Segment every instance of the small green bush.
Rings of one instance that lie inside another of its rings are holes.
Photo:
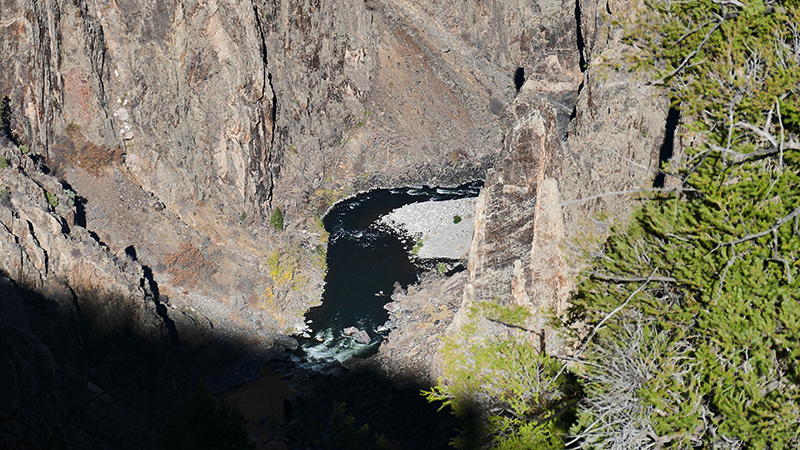
[[[19,148],[21,151],[23,155],[29,153],[30,151],[30,150],[27,146],[23,145],[20,145]]]
[[[424,243],[422,239],[418,239],[415,244],[412,250],[412,254],[415,255],[419,254],[419,253],[421,249],[424,245]]]
[[[239,218],[240,223],[241,222],[244,222],[247,216],[247,214],[246,212],[242,212]]]
[[[460,223],[462,220],[462,219],[459,215],[455,215],[453,218],[453,223],[456,224]]]
[[[70,189],[64,189],[64,194],[66,194],[68,198],[68,206],[72,208],[75,204],[76,196],[76,192]]]
[[[0,157],[0,168],[5,168],[9,166],[9,165],[8,161],[6,157]]]
[[[51,193],[49,191],[45,193],[48,203],[54,208],[58,206],[59,202],[59,201],[56,195]]]
[[[283,214],[279,207],[275,209],[272,214],[270,219],[270,223],[273,228],[278,231],[282,231],[284,228],[284,221]]]

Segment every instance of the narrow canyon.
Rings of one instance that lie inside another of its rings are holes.
[[[395,292],[384,292],[393,328],[373,356],[343,361],[339,370],[373,380],[374,396],[390,405],[400,391],[428,387],[441,375],[438,338],[455,333],[471,304],[482,301],[528,306],[540,312],[564,310],[578,269],[572,255],[584,237],[608,232],[595,215],[626,219],[635,199],[614,193],[651,187],[661,159],[674,151],[666,93],[609,63],[629,51],[613,22],[638,4],[627,0],[453,0],[448,2],[397,0],[0,0],[0,387],[0,420],[0,443],[27,448],[153,448],[174,405],[202,379],[216,391],[247,384],[267,361],[293,378],[295,389],[313,376],[292,371],[290,358],[307,326],[305,314],[323,300],[329,237],[323,218],[340,202],[372,189],[453,187],[477,180],[485,181],[469,213],[472,237],[460,260],[440,271],[432,267]],[[272,438],[286,430],[260,435],[260,448],[291,448],[291,438]],[[290,407],[309,402],[276,380]],[[544,332],[542,345],[557,353],[563,344]],[[319,403],[328,395],[317,377]],[[444,275],[458,263],[465,269]]]

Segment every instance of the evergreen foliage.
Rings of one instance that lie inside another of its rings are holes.
[[[440,379],[438,385],[423,393],[429,401],[441,401],[443,407],[449,406],[461,420],[461,435],[451,444],[460,449],[481,448],[487,446],[502,449],[558,449],[564,447],[563,437],[568,426],[562,414],[570,409],[574,395],[562,372],[562,364],[544,353],[531,341],[538,337],[524,326],[532,314],[525,307],[506,307],[491,303],[482,303],[471,310],[469,323],[462,328],[457,336],[445,340],[443,352],[446,379]],[[486,331],[498,327],[503,330],[495,333]]]
[[[270,218],[270,225],[277,231],[282,231],[284,228],[284,221],[283,214],[280,208],[275,208]]]
[[[58,197],[54,194],[48,191],[45,192],[45,193],[48,203],[54,208],[58,206],[59,202]]]
[[[700,138],[670,169],[681,177],[676,188],[643,202],[628,228],[613,234],[585,274],[572,306],[570,321],[594,332],[582,335],[584,369],[581,375],[587,395],[573,430],[582,448],[800,448],[800,292],[797,278],[800,253],[800,154],[797,91],[800,80],[800,10],[796,1],[780,3],[692,0],[684,2],[652,2],[629,33],[630,42],[644,49],[636,55],[639,65],[654,67]]]

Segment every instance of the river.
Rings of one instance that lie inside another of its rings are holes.
[[[452,200],[477,196],[484,182],[476,181],[461,186],[450,188],[435,187],[379,189],[360,194],[337,203],[324,218],[324,225],[330,235],[327,252],[327,271],[321,305],[308,311],[305,317],[309,328],[306,337],[299,337],[300,345],[296,354],[298,364],[317,369],[326,369],[354,356],[367,356],[375,352],[388,331],[382,327],[389,317],[383,306],[388,302],[396,284],[404,288],[415,282],[420,274],[431,267],[431,261],[424,261],[411,255],[416,239],[403,235],[377,220],[391,211],[408,204],[422,202]],[[349,327],[354,327],[367,333],[370,343],[357,343],[353,336],[346,336],[343,331]]]

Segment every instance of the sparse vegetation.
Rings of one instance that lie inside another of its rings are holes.
[[[59,202],[58,197],[54,194],[48,191],[45,192],[45,193],[48,203],[54,208],[58,206]]]
[[[22,154],[24,155],[30,152],[30,148],[25,145],[20,145],[19,148],[20,149]]]
[[[68,206],[72,208],[75,204],[76,198],[76,192],[70,189],[64,189],[64,194],[67,195],[68,199]]]
[[[273,211],[271,215],[269,223],[276,231],[284,231],[284,218],[281,209],[276,207]]]
[[[120,149],[97,145],[89,141],[80,130],[80,127],[76,123],[71,123],[64,129],[72,142],[72,147],[62,149],[63,155],[65,159],[95,175],[99,175],[104,169],[112,165],[124,162],[124,152]]]
[[[10,205],[10,194],[7,188],[5,187],[0,187],[0,205],[7,207]]]
[[[167,267],[167,271],[172,277],[172,283],[176,285],[192,286],[196,286],[201,278],[205,278],[211,275],[217,267],[213,262],[206,259],[198,248],[189,242],[181,243],[177,252],[167,254],[164,262]]]
[[[415,241],[415,244],[411,251],[412,255],[418,255],[424,245],[423,239],[421,238],[420,238]]]
[[[262,309],[270,311],[275,314],[279,314],[277,300],[289,291],[297,291],[303,288],[308,282],[308,278],[301,273],[301,266],[298,254],[299,249],[293,248],[282,252],[277,250],[270,253],[267,259],[266,265],[273,283],[264,289],[259,299],[258,307]]]
[[[364,111],[363,119],[357,123],[356,122],[355,127],[363,127],[367,122],[368,117],[371,115],[371,112],[367,110]]]
[[[453,223],[456,224],[460,223],[462,220],[462,219],[459,215],[455,215],[453,218]]]
[[[0,170],[9,166],[9,163],[6,157],[4,156],[2,157],[0,157]]]

